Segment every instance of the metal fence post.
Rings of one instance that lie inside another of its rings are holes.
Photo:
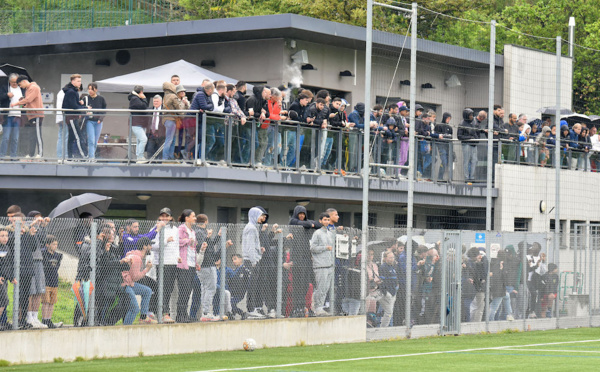
[[[128,145],[127,158],[127,165],[130,165],[131,161],[131,156],[132,156],[131,152],[132,144],[132,117],[133,113],[131,113],[129,117],[128,123],[129,125]]]
[[[90,276],[90,288],[96,288],[96,271],[97,267],[96,263],[97,247],[97,222],[93,221],[91,227],[91,233],[90,264],[91,269]],[[95,326],[95,298],[96,290],[90,290],[89,302],[88,319],[88,326]]]
[[[253,169],[255,166],[255,157],[256,149],[255,144],[257,132],[256,131],[256,124],[257,126],[254,116],[250,122],[252,130],[251,129],[251,134],[250,155],[250,165]]]
[[[331,252],[333,259],[333,266],[331,270],[333,271],[330,288],[329,294],[330,300],[330,307],[329,305],[331,315],[336,315],[335,312],[335,305],[336,307],[335,299],[335,295],[336,273],[336,267],[335,246],[335,242],[332,248]]]
[[[207,118],[206,120],[207,113],[205,112],[202,116],[202,129],[201,127],[202,132],[201,153],[201,160],[202,164],[205,164],[206,160],[206,126]]]
[[[560,253],[560,228],[561,224],[560,219],[560,178],[561,166],[560,136],[558,132],[555,141],[555,160],[557,165],[555,168],[556,173],[555,178],[555,226],[554,237],[555,251]],[[562,41],[560,36],[557,36],[556,41],[556,105],[555,122],[556,128],[560,128],[560,116],[561,94],[561,49]],[[557,314],[556,327],[559,328],[560,318],[560,310]],[[556,257],[560,257],[559,253]],[[558,266],[559,262],[556,263]]]
[[[17,219],[15,226],[15,235],[14,258],[14,269],[13,276],[17,281],[17,285],[14,285],[13,298],[13,320],[12,329],[16,331],[19,327],[20,303],[20,292],[21,280],[20,275],[21,253],[21,229],[22,223],[21,219]],[[26,321],[25,318],[26,314],[23,314],[22,322],[24,325]]]
[[[165,228],[163,227],[159,233],[159,247],[158,268],[157,272],[158,288],[157,311],[158,314],[156,314],[158,322],[161,324],[163,323],[163,317],[164,301],[163,303],[164,295],[164,261],[165,239]]]
[[[276,317],[278,318],[282,317],[282,302],[283,282],[282,284],[283,276],[283,232],[280,234],[278,234],[278,245],[277,258],[278,262],[277,271],[277,276],[276,313]]]
[[[228,227],[224,226],[220,228],[221,234],[221,240],[220,238],[221,245],[221,253],[220,276],[220,289],[219,293],[220,305],[220,313],[221,319],[225,314],[225,297],[226,275],[226,265],[227,259],[226,255],[227,241],[227,228]]]

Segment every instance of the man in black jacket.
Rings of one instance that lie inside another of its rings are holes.
[[[298,205],[294,209],[293,215],[289,221],[290,231],[293,235],[292,247],[290,251],[290,263],[292,266],[292,312],[291,317],[306,317],[309,309],[305,309],[306,301],[306,295],[308,291],[309,285],[313,279],[312,259],[310,249],[310,240],[314,232],[322,227],[319,222],[308,220],[305,206]]]
[[[77,157],[74,152],[76,149],[81,158],[85,158],[87,154],[86,155],[87,146],[85,141],[87,137],[84,133],[86,133],[82,125],[79,125],[81,114],[72,112],[63,112],[65,122],[69,127],[67,153],[69,158]],[[85,109],[84,102],[79,97],[79,92],[81,89],[81,75],[77,74],[73,74],[70,78],[70,83],[69,83],[63,87],[64,97],[62,105],[62,109],[78,110]]]
[[[457,131],[458,139],[462,142],[463,158],[463,168],[465,180],[467,182],[474,180],[477,163],[478,160],[477,147],[479,136],[479,132],[473,120],[473,110],[469,108],[463,109],[463,120]]]
[[[448,167],[449,159],[449,152],[451,151],[450,142],[452,140],[453,130],[449,123],[452,118],[451,114],[447,112],[443,113],[442,122],[438,124],[435,124],[434,131],[432,135],[435,139],[433,143],[439,155],[440,161],[438,165],[438,171],[434,173],[435,179],[446,180],[451,179],[450,169],[452,168],[452,163]],[[443,178],[447,170],[448,171],[447,178]]]
[[[246,102],[246,108],[248,112],[248,116],[254,118],[257,131],[257,136],[259,144],[258,148],[255,153],[255,161],[256,165],[262,165],[262,160],[265,154],[268,144],[268,124],[263,124],[264,120],[270,117],[268,105],[268,101],[271,95],[270,89],[266,86],[255,86],[253,89],[254,96],[250,97]]]

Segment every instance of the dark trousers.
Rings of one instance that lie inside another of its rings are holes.
[[[299,310],[303,311],[306,306],[306,296],[313,276],[312,267],[310,266],[296,266],[296,263],[292,269],[293,276],[292,291],[292,302],[293,310]]]
[[[19,296],[20,320],[20,324],[24,324],[26,321],[26,316],[28,309],[30,292],[31,284],[33,277],[33,273],[21,273],[19,280]]]
[[[406,291],[405,284],[400,284],[400,286],[396,296],[396,300],[394,304],[393,319],[393,326],[401,326],[405,320],[406,308],[405,310],[406,298]]]
[[[188,318],[188,303],[189,299],[192,289],[193,282],[195,274],[195,268],[184,269],[176,268],[176,277],[178,284],[178,290],[177,313],[176,320],[179,322]]]
[[[158,137],[155,135],[151,133],[147,133],[148,143],[147,141],[146,150],[147,154],[146,158],[149,159],[157,152],[164,143],[165,141],[165,137]],[[156,159],[162,159],[162,150],[156,157]]]
[[[163,276],[164,274],[163,295],[163,314],[170,314],[170,300],[174,287],[176,272],[177,268],[176,265],[164,265]],[[151,288],[153,292],[148,309],[159,317],[158,310],[158,280],[155,280],[147,276],[146,276],[137,282]]]
[[[245,259],[244,264],[250,273],[249,285],[247,295],[247,308],[248,312],[251,312],[262,305],[262,300],[260,296],[260,269],[258,263],[256,266],[252,266],[251,262]]]
[[[200,279],[199,280],[198,276],[196,271],[192,282],[192,301],[190,311],[190,317],[195,320],[197,316],[197,313],[201,306],[201,293],[202,291]]]
[[[43,157],[42,125],[43,118],[34,118],[25,123],[24,127],[21,131],[20,137],[23,143],[23,151],[25,155],[29,155],[30,157],[34,157],[37,149],[40,157]]]

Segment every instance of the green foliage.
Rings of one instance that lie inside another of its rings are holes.
[[[60,357],[57,357],[53,359],[53,362],[56,363],[64,363],[64,359]]]
[[[10,362],[6,360],[0,359],[0,368],[4,367],[8,367],[12,364]]]

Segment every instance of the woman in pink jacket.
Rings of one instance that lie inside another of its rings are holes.
[[[152,245],[151,241],[146,236],[138,240],[137,245],[138,249],[128,252],[123,261],[129,264],[130,269],[122,272],[123,282],[122,284],[125,288],[125,292],[129,295],[130,301],[129,309],[123,321],[123,325],[131,325],[140,310],[137,300],[136,295],[140,295],[142,299],[141,304],[141,312],[139,320],[139,324],[156,324],[158,321],[148,314],[150,300],[153,293],[151,288],[136,282],[145,276],[153,265],[149,260],[144,268],[143,262],[145,257],[150,250]]]
[[[196,217],[195,212],[190,209],[185,209],[180,216],[178,221],[182,223],[179,227],[179,254],[176,275],[178,286],[178,293],[176,322],[181,323],[187,323],[192,321],[188,313],[188,303],[192,288],[192,284],[196,273],[196,248],[197,246],[196,235],[193,227],[196,222]]]

